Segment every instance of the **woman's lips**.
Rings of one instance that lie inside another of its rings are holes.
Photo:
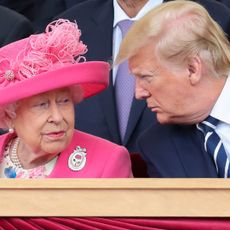
[[[48,138],[53,139],[60,139],[64,137],[66,132],[64,131],[59,131],[57,132],[50,132],[45,134]]]

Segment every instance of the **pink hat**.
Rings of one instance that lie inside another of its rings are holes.
[[[49,24],[46,29],[45,33],[33,35],[25,39],[20,40],[10,44],[0,49],[0,105],[3,105],[17,101],[24,98],[55,89],[71,86],[71,87],[80,86],[83,90],[83,97],[86,98],[94,95],[105,89],[108,85],[109,73],[109,63],[98,61],[87,62],[83,56],[80,56],[87,52],[87,47],[79,40],[81,33],[76,24],[64,19],[60,19]],[[79,90],[73,90],[73,93],[79,94]]]

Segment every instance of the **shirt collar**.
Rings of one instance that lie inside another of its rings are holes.
[[[129,17],[119,5],[117,1],[118,0],[113,0],[114,12],[114,21],[113,26],[114,28],[117,24],[119,22],[126,19],[130,19],[134,21],[138,20],[153,8],[162,3],[164,1],[162,0],[149,0],[138,13],[135,17],[131,18]]]
[[[210,115],[218,119],[223,122],[230,124],[230,74],[227,78],[227,79],[221,93],[216,102],[212,110]]]

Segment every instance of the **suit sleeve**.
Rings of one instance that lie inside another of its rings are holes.
[[[102,177],[105,178],[132,178],[133,176],[132,172],[131,167],[130,155],[126,148],[125,148],[121,146],[116,146],[112,151],[108,158],[103,171]]]

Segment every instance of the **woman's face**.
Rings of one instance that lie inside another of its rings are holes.
[[[40,94],[20,101],[16,110],[17,117],[12,120],[14,128],[19,138],[21,138],[21,142],[25,145],[24,147],[35,153],[40,154],[55,154],[59,153],[65,149],[71,141],[74,129],[74,104],[71,95],[70,91],[67,87],[63,89],[59,89]]]

